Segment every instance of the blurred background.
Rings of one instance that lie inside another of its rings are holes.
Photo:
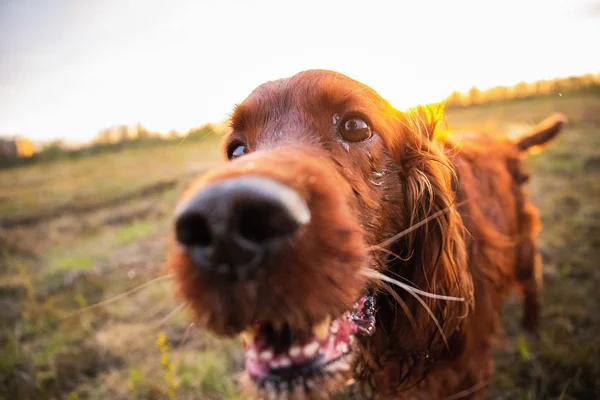
[[[244,360],[237,340],[220,340],[190,324],[191,318],[177,300],[163,265],[172,207],[188,180],[220,163],[219,136],[225,131],[228,112],[258,84],[311,68],[335,69],[372,87],[399,109],[446,99],[446,122],[450,132],[495,132],[517,136],[553,112],[559,111],[571,118],[567,129],[542,153],[527,157],[532,176],[528,189],[545,225],[540,235],[545,283],[542,333],[536,342],[519,329],[520,302],[512,297],[504,311],[505,337],[498,339],[495,379],[487,386],[490,399],[600,399],[600,267],[600,57],[593,47],[600,37],[600,4],[597,0],[413,1],[304,1],[0,0],[0,399],[238,399],[234,379]]]

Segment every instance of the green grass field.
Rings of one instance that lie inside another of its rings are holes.
[[[60,161],[0,171],[0,384],[0,399],[236,399],[235,374],[242,366],[241,346],[236,340],[223,341],[190,325],[190,315],[179,308],[170,279],[160,279],[136,292],[104,306],[76,314],[72,312],[120,294],[166,273],[163,263],[172,207],[187,181],[221,161],[216,139],[208,138],[202,141],[144,149],[134,149],[69,161]],[[541,335],[537,342],[525,335],[519,326],[521,311],[519,300],[510,298],[503,313],[505,336],[498,338],[495,379],[487,385],[490,399],[600,399],[600,238],[600,97],[574,95],[449,110],[446,117],[451,131],[483,129],[516,132],[558,110],[570,116],[569,127],[542,153],[528,157],[531,174],[529,191],[540,212],[544,227],[540,237],[544,266],[545,285]]]

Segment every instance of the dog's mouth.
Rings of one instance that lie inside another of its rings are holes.
[[[320,377],[342,375],[350,370],[352,358],[351,353],[355,335],[370,336],[375,332],[375,305],[373,296],[363,296],[354,306],[352,311],[348,311],[334,319],[329,317],[307,329],[293,329],[286,323],[278,324],[268,321],[258,322],[251,328],[242,333],[245,346],[246,373],[260,388],[279,391],[290,391],[299,385],[308,392]]]

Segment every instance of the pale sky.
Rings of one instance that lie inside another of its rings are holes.
[[[90,140],[100,128],[139,121],[150,129],[165,132],[172,129],[183,131],[203,123],[221,121],[258,84],[311,68],[334,69],[372,86],[398,108],[441,100],[455,89],[466,90],[473,85],[483,87],[600,71],[600,53],[597,49],[600,36],[600,3],[596,0],[516,0],[490,1],[477,0],[347,1],[241,1],[192,0],[176,1],[132,0],[0,0],[0,134],[24,134],[38,141],[60,137],[76,142]]]

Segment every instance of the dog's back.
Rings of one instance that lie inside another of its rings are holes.
[[[504,298],[509,290],[515,286],[524,296],[523,326],[534,333],[537,328],[539,315],[541,280],[541,264],[538,252],[536,236],[541,226],[536,209],[529,201],[524,186],[529,177],[522,162],[522,153],[531,148],[544,145],[560,131],[567,119],[561,115],[555,115],[545,120],[516,141],[491,135],[478,135],[462,142],[447,144],[458,179],[456,203],[463,203],[458,209],[469,234],[466,241],[469,259],[469,268],[472,275],[475,295],[475,306],[473,312],[465,321],[463,351],[465,363],[491,357],[492,339],[499,325],[499,313]],[[461,386],[468,387],[486,381],[490,376],[493,370],[491,363],[488,369],[471,369],[472,376],[456,378],[464,381]]]

